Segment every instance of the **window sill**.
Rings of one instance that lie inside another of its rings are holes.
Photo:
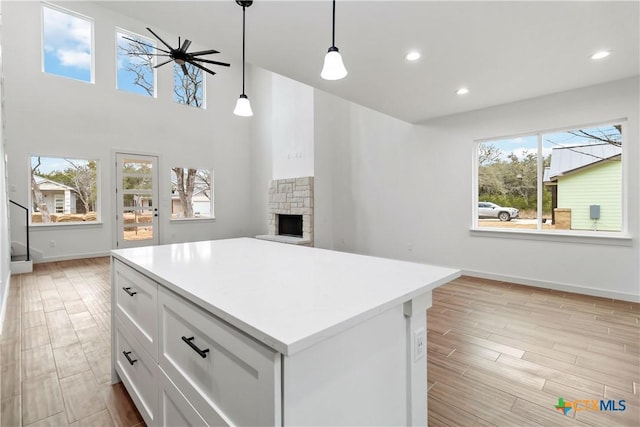
[[[190,218],[172,219],[171,218],[170,223],[179,223],[200,222],[215,222],[216,218],[214,217],[212,218]]]
[[[594,244],[616,246],[632,246],[632,236],[626,233],[620,232],[570,232],[521,230],[507,230],[487,229],[471,228],[470,235],[476,237],[485,237],[515,239],[527,240],[546,241],[569,243]]]
[[[103,222],[70,222],[68,223],[41,223],[29,224],[29,231],[41,231],[53,229],[76,229],[74,228],[84,229],[99,228],[103,227]]]

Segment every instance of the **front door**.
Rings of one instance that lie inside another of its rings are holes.
[[[159,244],[158,227],[158,158],[154,156],[138,155],[122,153],[116,153],[116,219],[117,229],[116,248],[123,248],[154,245]]]

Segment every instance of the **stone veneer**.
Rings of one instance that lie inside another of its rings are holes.
[[[278,234],[277,214],[302,215],[303,221],[303,237],[304,243],[313,246],[313,220],[314,204],[313,177],[300,177],[295,178],[275,180],[271,181],[269,189],[269,207],[268,211],[269,219],[269,235],[274,236]]]

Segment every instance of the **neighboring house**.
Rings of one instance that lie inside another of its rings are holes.
[[[76,191],[71,187],[37,175],[34,178],[48,208],[49,213],[54,214],[69,214],[78,213],[76,209]],[[38,211],[37,207],[33,207],[35,211]]]
[[[612,144],[604,143],[590,145],[554,148],[552,152],[550,167],[545,168],[543,181],[545,185],[549,187],[552,193],[552,208],[554,223],[556,223],[556,208],[565,209],[570,209],[570,228],[576,230],[620,231],[622,226],[622,147]],[[591,218],[590,207],[594,205],[599,206],[599,219],[595,220]]]
[[[212,212],[212,202],[207,195],[208,192],[203,189],[196,189],[192,197],[192,204],[194,215],[195,217],[204,218],[209,218],[213,217]],[[176,191],[172,193],[171,210],[172,218],[182,218],[182,204],[178,192]]]

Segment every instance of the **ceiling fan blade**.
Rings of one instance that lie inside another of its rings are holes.
[[[190,40],[186,39],[185,39],[181,47],[181,50],[186,53],[187,50],[189,46],[190,46],[192,42]]]
[[[185,76],[188,76],[189,74],[189,72],[185,64],[181,64],[181,67]]]
[[[158,50],[166,53],[170,53],[170,52],[165,50],[146,43],[142,42],[141,41],[126,37],[127,36],[122,36],[122,38],[127,40],[132,41],[144,46]]]
[[[163,44],[171,51],[175,50],[169,45],[152,30],[148,27],[145,28],[152,34]]]
[[[194,66],[212,75],[215,75],[216,73],[194,62],[190,61],[187,62]]]
[[[195,61],[213,64],[223,66],[229,67],[231,65],[228,63],[214,61],[206,59],[198,58],[192,58],[189,60],[194,61]]]
[[[173,61],[173,59],[170,59],[166,61],[161,63],[154,66],[153,68],[159,68],[159,67],[164,65]]]
[[[215,54],[219,53],[219,51],[212,49],[208,50],[194,52],[188,53],[192,56],[197,56],[211,54]]]

